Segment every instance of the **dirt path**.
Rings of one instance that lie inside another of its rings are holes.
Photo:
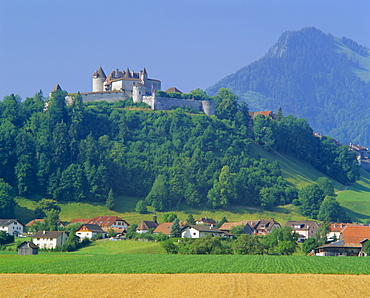
[[[152,298],[159,297],[191,297],[201,298],[218,297],[324,297],[370,297],[370,275],[325,275],[303,274],[110,274],[71,275],[39,274],[0,274],[0,297],[84,297],[148,297]]]

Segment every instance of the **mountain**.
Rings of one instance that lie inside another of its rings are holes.
[[[213,95],[222,87],[228,88],[242,100],[247,102],[251,111],[266,110],[276,110],[281,107],[285,116],[291,114],[296,117],[305,118],[314,130],[321,134],[330,136],[345,144],[354,143],[370,147],[370,134],[369,130],[370,118],[370,50],[347,38],[338,38],[312,27],[308,27],[297,31],[290,31],[283,33],[277,42],[264,57],[253,63],[224,78],[206,90],[208,94]]]

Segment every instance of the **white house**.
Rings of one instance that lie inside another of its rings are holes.
[[[33,241],[39,248],[43,248],[50,249],[55,248],[58,246],[63,246],[66,241],[68,237],[68,235],[63,231],[39,231],[33,235]]]
[[[299,241],[303,241],[306,239],[310,238],[315,237],[316,234],[319,227],[318,223],[315,221],[289,221],[284,225],[291,228],[296,232],[298,233],[298,239]]]
[[[0,231],[4,231],[11,235],[17,236],[23,234],[23,231],[24,225],[21,223],[16,219],[0,219]]]
[[[93,224],[82,224],[78,230],[77,229],[76,234],[82,241],[82,239],[87,238],[91,239],[97,235],[100,234],[102,234],[102,238],[106,238],[106,233],[99,225]]]
[[[184,238],[200,238],[209,235],[213,236],[226,237],[232,237],[233,235],[225,231],[218,229],[212,225],[188,225],[190,226],[185,226],[182,230],[181,237]]]

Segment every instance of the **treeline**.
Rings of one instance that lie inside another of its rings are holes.
[[[274,119],[258,114],[254,121],[254,137],[256,142],[268,150],[275,150],[292,154],[298,158],[309,163],[322,172],[345,185],[355,181],[359,178],[359,167],[355,157],[355,153],[349,151],[347,146],[339,146],[334,140],[329,137],[318,137],[314,136],[312,128],[308,124],[305,119],[296,118],[290,115],[286,117],[282,117],[282,111],[280,108]]]
[[[2,163],[0,174],[0,217],[8,218],[13,216],[15,195],[28,197],[37,194],[45,198],[66,202],[89,201],[104,203],[113,208],[115,198],[125,196],[146,197],[146,203],[161,211],[170,209],[184,203],[195,207],[203,205],[215,208],[223,207],[234,204],[262,207],[268,209],[280,204],[290,203],[297,198],[297,190],[287,185],[276,162],[269,163],[264,159],[256,159],[250,155],[250,144],[253,138],[247,104],[237,102],[236,96],[223,87],[213,98],[216,104],[216,117],[186,113],[181,109],[170,111],[126,110],[127,105],[137,105],[129,101],[92,103],[84,104],[78,94],[73,97],[72,104],[66,105],[65,97],[67,93],[61,90],[54,92],[50,98],[44,98],[41,92],[23,101],[13,95],[5,97],[0,104],[0,159]],[[271,124],[275,145],[270,143],[267,147],[290,150],[296,145],[295,154],[303,150],[302,159],[312,162],[307,156],[317,156],[311,150],[316,150],[310,142],[322,142],[311,138],[308,126],[301,135],[295,132],[296,126],[288,125],[292,118],[281,117],[280,121],[266,120],[281,128],[276,130]],[[344,149],[340,151],[330,151],[331,156],[338,159],[338,153],[345,155],[340,173],[350,181],[353,159]],[[258,119],[255,130],[255,140],[265,146],[261,139]],[[289,148],[283,146],[284,139],[294,138]],[[205,91],[194,90],[200,97]],[[333,159],[327,159],[327,167]]]

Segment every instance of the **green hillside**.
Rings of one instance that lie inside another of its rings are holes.
[[[296,206],[290,205],[276,207],[273,211],[267,211],[257,208],[250,208],[238,206],[231,206],[227,208],[218,209],[200,208],[194,208],[184,205],[172,210],[178,214],[180,220],[185,220],[189,214],[193,214],[194,218],[207,217],[219,220],[224,216],[230,221],[237,221],[247,219],[273,218],[282,224],[289,220],[301,220],[305,218],[296,211]],[[119,197],[116,202],[116,206],[113,211],[106,208],[104,204],[79,202],[77,203],[60,203],[61,210],[60,219],[66,221],[70,221],[75,218],[91,218],[103,215],[115,215],[123,218],[131,224],[138,224],[143,220],[152,220],[152,213],[142,214],[135,212],[135,204],[143,197]],[[252,144],[252,154],[256,157],[260,156],[270,161],[277,160],[281,168],[284,179],[286,179],[290,185],[300,189],[314,182],[320,177],[326,176],[310,165],[297,159],[295,157],[273,151],[269,152],[261,148],[257,144]],[[370,217],[370,176],[367,172],[363,171],[361,180],[354,184],[348,190],[338,193],[338,201],[347,209],[349,214],[354,221],[363,221]],[[23,198],[17,197],[16,217],[25,223],[34,218],[33,211],[36,207],[36,201]],[[333,179],[334,188],[338,191],[344,190],[345,186]],[[164,212],[157,212],[159,222]],[[150,206],[148,211],[154,211]]]

